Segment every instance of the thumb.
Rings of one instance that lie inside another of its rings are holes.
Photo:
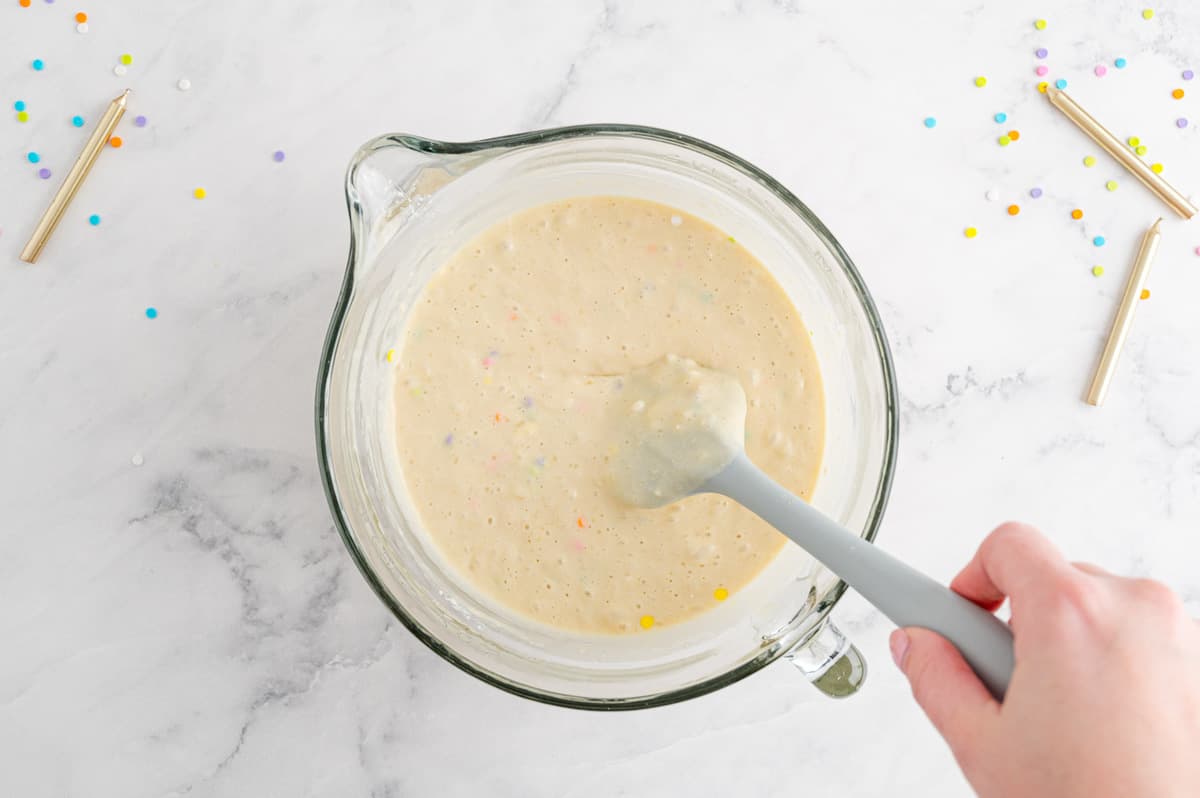
[[[992,720],[998,716],[999,706],[957,650],[941,635],[926,629],[911,627],[894,630],[889,641],[893,657],[910,683],[914,697],[938,732],[943,736],[957,757],[978,746]]]

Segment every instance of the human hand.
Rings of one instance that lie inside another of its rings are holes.
[[[1010,599],[1016,666],[1003,704],[994,700],[957,651],[937,633],[917,628],[895,630],[890,641],[894,659],[910,681],[915,699],[947,742],[966,777],[981,798],[1080,798],[1200,796],[1200,624],[1187,615],[1180,599],[1167,587],[1153,580],[1120,578],[1092,565],[1068,563],[1047,539],[1030,526],[1008,523],[994,530],[950,586],[957,592],[992,611]]]

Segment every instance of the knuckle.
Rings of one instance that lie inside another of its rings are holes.
[[[1176,593],[1164,583],[1151,579],[1135,579],[1131,585],[1134,595],[1138,601],[1158,611],[1172,614],[1183,613],[1182,601]]]
[[[1075,578],[1062,578],[1050,594],[1047,611],[1058,618],[1068,617],[1098,618],[1102,613],[1100,592],[1090,580]]]

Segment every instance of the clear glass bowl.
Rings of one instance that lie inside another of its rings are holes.
[[[667,704],[721,688],[785,656],[828,695],[847,695],[859,688],[865,673],[864,660],[827,618],[846,585],[789,545],[752,584],[715,609],[691,621],[643,635],[589,636],[551,629],[488,602],[455,574],[426,540],[406,496],[394,446],[391,390],[394,370],[384,355],[397,343],[412,304],[434,271],[473,236],[517,210],[567,197],[594,194],[624,195],[664,202],[708,220],[735,237],[772,271],[804,317],[821,363],[828,416],[824,465],[812,503],[870,541],[877,532],[891,483],[896,443],[896,391],[892,364],[879,317],[857,270],[825,226],[790,192],[758,168],[710,144],[668,131],[614,124],[555,129],[469,143],[445,143],[399,134],[376,138],[355,153],[345,182],[352,232],[348,267],[321,359],[316,404],[317,443],[324,484],[337,527],[359,569],[388,608],[425,644],[455,665],[503,690],[548,703],[591,709],[630,709]]]

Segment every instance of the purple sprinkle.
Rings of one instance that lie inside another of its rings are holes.
[[[1034,198],[1038,198],[1042,196],[1043,192],[1041,188],[1035,187],[1030,190],[1030,196]]]
[[[286,158],[284,151],[278,150],[273,153],[273,160],[276,162],[283,162]]]
[[[51,177],[51,172],[48,168],[44,168],[39,169],[38,172],[39,177],[43,179],[47,179]]]
[[[1185,80],[1192,80],[1195,76],[1192,70],[1189,69],[1182,72],[1182,78]]]
[[[1035,52],[1036,57],[1040,59],[1045,59],[1048,55],[1048,50],[1045,48],[1038,48]]]
[[[525,396],[523,400],[523,406],[526,408],[531,408],[534,403],[532,397]]]
[[[1186,128],[1188,125],[1188,121],[1185,117],[1181,117],[1176,120],[1176,124],[1178,128]]]
[[[137,127],[145,127],[147,123],[147,119],[144,115],[140,115],[135,118],[134,123]]]
[[[447,434],[444,439],[444,446],[448,446],[452,445],[454,438],[453,434]]]
[[[535,465],[539,467],[544,467],[545,463],[545,456],[540,456],[534,460]]]
[[[491,350],[489,353],[489,357],[494,358],[498,357],[499,353],[497,350]]]

